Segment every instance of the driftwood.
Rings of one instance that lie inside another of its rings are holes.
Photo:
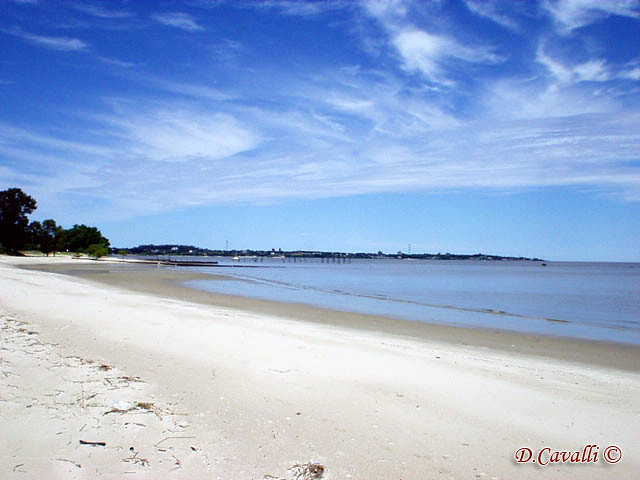
[[[106,446],[106,442],[98,441],[91,441],[79,440],[79,442],[81,445],[100,446]]]

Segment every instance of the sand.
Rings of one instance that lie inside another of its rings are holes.
[[[321,464],[324,479],[529,478],[632,478],[640,468],[640,437],[636,433],[640,408],[640,380],[638,347],[421,325],[387,319],[205,294],[174,285],[178,278],[168,269],[141,269],[115,274],[103,273],[121,267],[96,262],[47,259],[48,269],[75,270],[85,278],[16,268],[42,263],[42,258],[0,258],[0,470],[3,478],[221,478],[226,479],[315,478],[305,465]],[[513,453],[520,447],[580,450],[587,444],[620,446],[623,456],[619,463],[571,464],[516,464]]]

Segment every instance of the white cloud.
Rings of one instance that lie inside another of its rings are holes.
[[[486,110],[487,121],[493,121],[494,117],[502,120],[509,119],[543,119],[568,118],[579,115],[598,114],[609,114],[614,115],[619,109],[615,99],[608,96],[594,96],[588,88],[583,88],[579,85],[566,84],[562,85],[537,82],[532,83],[515,80],[503,80],[486,86],[484,98],[482,104]]]
[[[204,85],[167,81],[146,77],[146,82],[151,85],[179,95],[189,96],[206,99],[217,100],[227,100],[232,98],[229,94],[225,93],[214,87],[208,85]]]
[[[574,71],[577,77],[583,80],[600,82],[609,80],[610,76],[605,61],[601,59],[593,60],[578,65],[574,67]]]
[[[554,78],[556,80],[562,83],[572,83],[581,81],[602,82],[610,80],[612,76],[605,60],[601,59],[596,59],[572,66],[568,66],[561,62],[552,58],[544,52],[544,48],[539,46],[536,57],[536,60],[547,68]]]
[[[111,10],[100,4],[95,4],[84,2],[74,2],[68,5],[74,9],[93,16],[101,18],[109,18],[113,19],[124,18],[132,16],[131,12],[123,10]]]
[[[483,46],[464,44],[452,37],[442,34],[434,33],[423,28],[416,27],[411,20],[413,14],[409,8],[417,5],[435,11],[426,13],[434,25],[438,24],[437,4],[413,4],[399,0],[381,0],[374,2],[364,2],[364,8],[366,13],[376,19],[385,30],[389,37],[389,43],[399,54],[406,70],[420,72],[429,81],[442,86],[452,86],[456,83],[450,78],[450,74],[460,62],[480,64],[490,64],[503,62],[503,58],[493,52],[491,48]],[[369,41],[365,37],[364,44]],[[442,25],[438,26],[442,31]]]
[[[164,25],[173,27],[188,31],[201,31],[205,29],[196,22],[191,15],[179,12],[168,12],[166,13],[160,13],[154,14],[150,17],[155,21]]]
[[[634,80],[640,80],[640,67],[637,67],[630,70],[626,70],[621,73],[621,78],[624,78]]]
[[[307,17],[308,16],[313,16],[338,8],[342,8],[348,4],[346,2],[334,0],[327,0],[320,2],[313,2],[289,0],[266,0],[258,2],[249,2],[247,5],[253,8],[271,9],[286,15]]]
[[[33,44],[54,50],[63,51],[79,51],[88,50],[89,44],[77,38],[47,36],[33,34],[25,31],[19,28],[12,28],[14,29],[5,30],[5,32],[18,37]]]
[[[119,110],[118,115],[105,118],[116,129],[115,133],[123,140],[121,148],[129,152],[132,156],[151,160],[167,162],[183,162],[195,159],[211,161],[229,157],[255,148],[260,141],[259,136],[232,116],[224,113],[204,113],[184,108],[174,107],[148,109],[138,106],[128,106]]]
[[[559,1],[545,0],[543,6],[549,13],[560,28],[560,31],[568,33],[583,26],[593,23],[606,16],[615,15],[634,18],[640,18],[640,3],[636,0],[567,0]]]
[[[406,68],[410,70],[418,70],[428,79],[433,82],[448,85],[453,84],[443,72],[445,63],[451,60],[459,60],[470,63],[496,63],[502,61],[500,57],[484,48],[472,47],[460,44],[453,39],[428,33],[421,30],[408,30],[395,35],[393,43],[403,59]]]
[[[519,30],[519,26],[517,22],[508,16],[501,12],[496,1],[476,0],[465,0],[465,4],[470,11],[480,16],[487,18],[496,23],[510,30]]]
[[[119,59],[100,56],[99,58],[97,59],[106,64],[128,69],[139,65],[141,65],[137,63],[124,61]]]

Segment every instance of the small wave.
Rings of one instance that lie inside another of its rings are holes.
[[[237,275],[231,275],[235,278],[249,282],[264,285],[285,288],[292,290],[310,291],[327,295],[336,295],[369,299],[397,303],[407,304],[430,308],[477,313],[542,321],[565,324],[575,323],[571,320],[543,317],[487,308],[478,308],[441,304],[437,304],[422,302],[414,300],[396,298],[379,294],[365,294],[357,293],[336,289],[325,289],[276,280],[270,280],[253,277]]]

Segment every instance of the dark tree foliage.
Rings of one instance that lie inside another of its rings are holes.
[[[52,251],[55,257],[55,252],[60,250],[63,230],[62,227],[58,226],[54,219],[48,219],[43,221],[44,241],[41,245],[41,251],[47,255]]]
[[[8,251],[15,254],[19,249],[23,247],[27,239],[28,215],[32,213],[37,207],[36,201],[30,196],[26,194],[19,188],[11,188],[0,192],[0,244]]]
[[[104,250],[99,247],[109,248],[109,242],[96,227],[89,227],[85,225],[74,225],[72,229],[65,230],[56,224],[56,220],[50,219],[44,220],[43,222],[35,221],[29,224],[28,217],[36,208],[37,204],[35,200],[18,188],[12,188],[0,192],[0,246],[10,253],[15,254],[28,243],[30,248],[39,250],[48,255],[55,252],[65,250],[77,252],[85,252],[93,245],[93,251],[101,254]]]
[[[43,228],[41,222],[37,221],[32,221],[28,226],[26,232],[27,239],[26,242],[26,248],[32,250],[38,250],[40,247],[40,243],[43,233]]]
[[[63,231],[61,237],[61,249],[77,252],[84,252],[92,245],[102,245],[108,248],[110,244],[109,240],[102,236],[101,232],[95,227],[89,227],[85,225],[74,225],[73,228]]]
[[[53,254],[61,249],[63,229],[56,224],[55,220],[51,219],[47,219],[42,222],[32,221],[28,228],[28,237],[31,248],[39,250],[48,255],[53,252]]]

